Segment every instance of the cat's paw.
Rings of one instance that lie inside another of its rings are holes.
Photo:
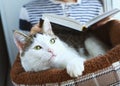
[[[67,73],[72,77],[77,77],[81,75],[82,75],[82,71],[84,70],[84,63],[83,65],[84,61],[81,62],[80,60],[74,60],[70,62],[69,62],[66,68],[67,69]]]

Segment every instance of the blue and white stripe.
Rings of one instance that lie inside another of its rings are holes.
[[[50,13],[54,14],[52,13],[59,15],[64,15],[66,13],[68,17],[72,18],[84,24],[85,23],[92,19],[103,12],[103,6],[101,2],[102,1],[96,0],[82,0],[81,3],[67,4],[66,12],[64,13],[63,5],[60,3],[54,3],[50,0],[35,0],[33,1],[28,3],[23,6],[27,13],[24,14],[28,14],[27,17],[27,22],[28,21],[33,25],[39,22],[39,20],[42,16],[42,14],[46,13]],[[23,13],[22,12],[20,17],[22,19],[26,19],[26,18],[23,17],[25,16],[22,16]]]

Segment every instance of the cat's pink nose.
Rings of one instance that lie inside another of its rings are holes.
[[[54,50],[48,49],[48,52],[52,54],[51,58],[56,57],[56,56],[53,51]]]
[[[54,50],[48,49],[48,52],[52,53],[53,51]]]

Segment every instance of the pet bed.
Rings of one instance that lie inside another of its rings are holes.
[[[120,35],[120,31],[119,30],[115,31],[117,29],[113,29],[111,25],[111,22],[110,22],[103,28],[107,28],[105,29],[101,29],[93,30],[93,34],[94,34],[97,36],[109,45],[110,44],[111,44],[112,49],[111,49],[104,55],[98,56],[87,60],[84,64],[84,70],[82,75],[77,78],[71,78],[66,72],[66,70],[55,69],[51,69],[38,72],[25,72],[21,65],[20,61],[19,54],[18,54],[14,63],[11,70],[11,79],[14,85],[17,86],[34,86],[32,85],[39,86],[75,86],[110,86],[108,85],[112,86],[119,85],[120,83],[120,64],[119,59],[120,61],[120,42],[119,37],[117,38],[113,38],[117,35],[119,36]],[[120,24],[120,22],[115,22],[115,26],[117,24]],[[108,27],[111,27],[112,29],[111,31]],[[119,27],[115,27],[113,28],[117,28]],[[109,35],[109,36],[107,35],[108,33]],[[114,47],[112,47],[113,46],[114,44]],[[103,35],[104,33],[104,37]]]

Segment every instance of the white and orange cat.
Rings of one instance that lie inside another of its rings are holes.
[[[38,33],[34,35],[31,35],[29,36],[21,32],[17,31],[14,32],[14,39],[16,44],[18,48],[20,53],[20,57],[22,66],[25,70],[26,71],[35,71],[35,72],[52,68],[57,68],[64,69],[66,68],[68,74],[72,77],[77,77],[82,74],[82,72],[84,69],[84,61],[87,59],[83,56],[85,55],[80,55],[74,48],[69,46],[64,42],[59,39],[59,37],[58,37],[54,34],[52,30],[51,25],[48,19],[45,19],[44,23],[43,24],[43,32],[42,34]],[[93,37],[91,37],[87,39],[86,40],[85,42],[86,48],[90,54],[94,54],[91,56],[97,56],[95,55],[103,54],[106,52],[102,45],[100,46],[97,45],[101,43],[96,39]],[[94,41],[98,41],[98,43],[94,43]],[[94,51],[98,53],[96,53],[92,52]],[[80,51],[82,50],[80,49],[79,49]],[[96,47],[96,51],[95,49]]]

